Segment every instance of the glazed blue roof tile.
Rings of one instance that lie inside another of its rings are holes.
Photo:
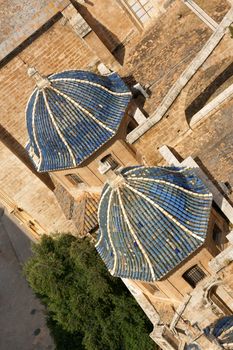
[[[202,182],[191,169],[172,167],[149,167],[138,166],[123,169],[117,179],[105,185],[102,194],[99,206],[99,230],[96,248],[110,272],[115,276],[146,281],[154,281],[160,279],[173,269],[203,244],[206,236],[209,216],[212,200],[212,196]]]
[[[213,335],[216,337],[220,337],[223,333],[224,332],[229,332],[228,335],[231,334],[231,338],[233,335],[233,315],[224,317],[216,322],[216,323],[213,330]]]
[[[105,76],[99,76],[93,73],[85,71],[66,71],[48,76],[50,85],[42,89],[36,88],[29,99],[26,111],[26,117],[29,140],[27,147],[26,147],[38,171],[43,172],[71,168],[78,166],[114,136],[117,132],[132,94],[119,76],[115,73]]]
[[[222,345],[224,349],[230,349],[232,348],[233,340],[233,316],[231,315],[229,316],[225,316],[217,320],[213,325],[209,326],[204,329],[204,333],[208,336],[214,336],[218,341],[218,343]]]

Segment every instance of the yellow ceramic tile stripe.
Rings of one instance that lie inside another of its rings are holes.
[[[171,187],[173,187],[182,191],[182,192],[190,194],[191,196],[198,197],[205,199],[208,199],[212,197],[212,196],[210,193],[206,194],[202,194],[194,192],[191,191],[177,185],[171,183],[164,180],[155,179],[142,177],[127,177],[127,179],[136,180],[136,181],[139,180],[139,181],[141,180],[147,182],[152,182],[159,183],[167,185]]]
[[[183,225],[177,221],[174,217],[165,210],[158,205],[149,198],[139,191],[133,188],[129,185],[125,183],[125,186],[133,192],[141,197],[151,204],[151,205],[155,207],[161,212],[178,226],[185,232],[189,234],[199,240],[203,242],[204,242],[204,239],[200,237],[188,229]]]
[[[25,124],[27,124],[27,111],[29,104],[31,101],[31,99],[36,90],[38,91],[36,87],[32,92],[27,102],[27,104],[25,110]]]
[[[87,84],[93,86],[95,86],[113,95],[120,96],[131,96],[131,92],[125,92],[121,93],[119,92],[115,92],[97,83],[91,82],[86,80],[71,78],[54,78],[56,79],[51,79],[49,80],[53,82],[62,81],[71,81],[79,83]]]
[[[115,133],[112,129],[107,126],[96,118],[95,118],[93,114],[88,111],[84,108],[78,103],[70,97],[67,95],[63,93],[57,89],[51,86],[50,85],[50,89],[54,90],[55,92],[63,97],[69,101],[78,108],[82,111],[92,119],[98,124],[113,134]]]
[[[101,197],[98,208],[98,221],[100,224],[100,211],[102,203],[103,200],[105,196],[109,191],[111,189],[110,185],[101,196]],[[103,237],[103,233],[101,229],[100,230],[100,237],[99,239],[95,245],[96,248],[100,243],[101,242]]]
[[[55,120],[48,103],[45,91],[43,89],[43,95],[46,107],[48,111],[48,113],[55,128],[61,140],[66,147],[69,153],[73,163],[74,168],[76,165],[76,161],[73,153],[71,149],[65,139],[62,133],[57,125]]]
[[[129,220],[124,207],[121,196],[119,188],[117,188],[117,191],[119,199],[120,206],[125,220],[129,228],[130,232],[138,246],[142,253],[149,266],[150,272],[151,270],[152,279],[154,280],[156,279],[154,271],[153,266],[144,248],[134,231]]]
[[[189,169],[191,168],[186,167],[181,169],[175,170],[167,168],[160,166],[156,166],[157,169],[158,168],[163,169],[165,171],[169,172],[180,173],[184,172]],[[142,169],[150,169],[155,168],[155,166],[141,166],[139,167],[140,171]],[[138,168],[134,168],[132,169],[131,169],[125,172],[124,174],[127,175],[131,173],[136,171],[137,169]],[[135,173],[135,177],[137,176]]]
[[[107,232],[109,239],[111,247],[112,247],[114,259],[114,265],[112,270],[110,270],[110,272],[113,276],[114,275],[116,267],[117,261],[117,256],[116,252],[112,239],[111,235],[110,222],[110,212],[112,199],[114,191],[111,191],[110,196],[108,201],[107,216]]]
[[[37,167],[38,167],[39,170],[41,165],[42,159],[42,153],[40,148],[39,145],[36,134],[35,127],[35,112],[37,101],[38,101],[39,91],[37,91],[33,106],[32,115],[32,127],[34,139],[39,152],[39,163]]]

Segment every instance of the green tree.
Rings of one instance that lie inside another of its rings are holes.
[[[61,234],[55,238],[48,236],[43,236],[41,242],[33,246],[33,256],[26,264],[24,270],[29,283],[35,292],[47,307],[50,319],[54,323],[53,332],[56,341],[56,334],[60,334],[60,326],[66,332],[75,336],[78,342],[77,349],[96,350],[144,350],[156,349],[153,342],[147,334],[152,330],[152,326],[145,315],[120,279],[111,276],[91,243],[87,239],[79,240],[70,235]],[[73,346],[66,349],[75,349]]]

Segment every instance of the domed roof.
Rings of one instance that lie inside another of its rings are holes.
[[[213,325],[209,326],[204,329],[204,333],[208,336],[207,337],[213,336],[217,339],[219,344],[221,345],[223,349],[232,349],[233,343],[233,316],[231,315],[229,316],[225,316],[217,320]]]
[[[191,169],[172,167],[150,167],[139,166],[135,167],[124,168],[115,180],[105,185],[102,194],[99,206],[99,230],[96,248],[112,275],[124,278],[137,279],[147,281],[156,281],[164,276],[194,251],[203,244],[206,236],[212,196],[202,182]]]
[[[115,72],[107,76],[99,76],[91,72],[74,70],[59,73],[51,75],[47,78],[37,82],[37,86],[30,97],[28,103],[26,110],[26,119],[29,138],[27,149],[38,171],[43,172],[76,167],[91,155],[116,134],[132,94],[118,75]]]

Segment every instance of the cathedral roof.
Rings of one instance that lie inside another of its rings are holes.
[[[96,151],[116,134],[130,99],[131,95],[127,87],[118,75],[115,72],[107,76],[100,76],[91,72],[74,70],[54,74],[45,79],[41,79],[29,99],[26,111],[26,115],[27,127],[29,135],[29,141],[27,149],[38,171],[43,172],[71,168],[76,167]]]
[[[96,230],[98,226],[97,212],[100,195],[96,193],[83,192],[83,193],[75,198],[59,183],[56,186],[54,193],[67,219],[72,220],[76,228],[75,235],[81,237],[86,235],[94,230]]]
[[[203,244],[206,236],[212,196],[202,182],[191,169],[171,167],[150,167],[138,166],[136,167],[124,168],[118,176],[104,187],[99,206],[99,230],[96,248],[112,275],[124,278],[137,279],[145,281],[154,281],[160,279],[169,272]]]
[[[50,0],[29,0],[31,1],[24,0],[20,1],[16,0],[5,0],[1,1],[0,22],[1,23],[0,30],[0,60],[1,60],[8,55],[34,33],[41,28],[44,24],[49,22],[53,18],[60,12],[68,6],[70,2],[67,0],[53,0],[52,5]]]

